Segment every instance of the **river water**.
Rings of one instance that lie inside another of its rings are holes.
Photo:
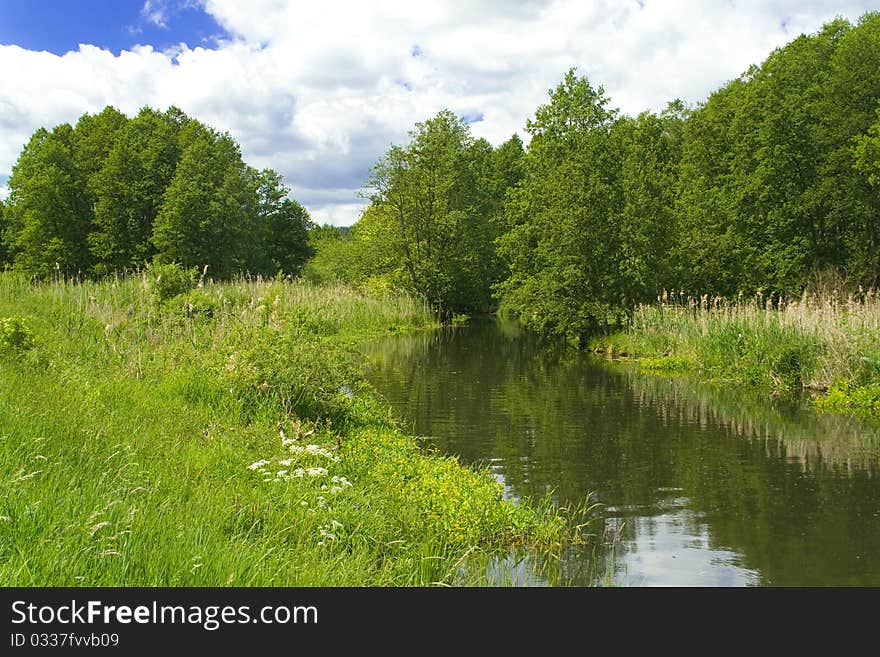
[[[636,586],[880,585],[880,424],[813,412],[807,403],[771,399],[764,393],[695,382],[689,378],[643,375],[634,365],[612,364],[572,350],[540,342],[511,324],[480,321],[468,327],[379,339],[365,346],[369,364],[366,376],[409,431],[424,438],[428,445],[468,463],[489,467],[511,500],[549,495],[560,506],[590,500],[600,503],[589,531],[604,537],[605,549],[568,552],[551,580],[535,573],[528,559],[499,565],[507,583],[584,585],[595,581]]]

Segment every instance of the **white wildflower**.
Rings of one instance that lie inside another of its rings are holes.
[[[331,519],[331,524],[330,522],[331,529],[339,529],[343,528],[343,524],[335,519]]]
[[[313,467],[305,469],[305,474],[310,477],[319,477],[328,475],[328,469],[321,467]]]
[[[11,522],[11,517],[3,515],[1,516],[0,517],[0,522]]]
[[[306,507],[308,506],[308,502],[306,500],[302,500],[300,503],[300,505]]]
[[[347,478],[340,476],[333,476],[331,479],[331,483],[333,483],[343,487],[349,487],[353,485]]]
[[[265,460],[259,460],[248,466],[248,470],[257,470],[269,464],[269,461]]]
[[[293,444],[290,447],[290,451],[295,454],[303,454],[325,458],[333,462],[338,462],[339,458],[333,454],[327,449],[315,444],[310,444],[303,446]]]
[[[343,491],[343,487],[337,486],[332,486],[329,490],[330,495],[335,495]]]
[[[284,469],[280,470],[276,473],[277,478],[278,477],[282,477],[288,473],[288,470]]]
[[[288,467],[293,463],[294,459],[290,458],[292,459],[288,459],[280,460],[278,461],[279,465],[286,467]]]
[[[291,474],[290,476],[298,478],[304,477],[305,475],[305,470],[302,468],[296,468]]]

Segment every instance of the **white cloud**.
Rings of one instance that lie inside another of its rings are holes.
[[[372,163],[393,142],[402,142],[413,125],[446,107],[460,114],[484,115],[470,127],[475,135],[497,143],[522,130],[526,121],[569,67],[576,66],[597,85],[602,83],[613,104],[628,113],[661,109],[676,96],[693,104],[801,32],[813,32],[837,14],[854,21],[869,8],[865,3],[791,0],[712,2],[678,0],[612,1],[554,0],[511,3],[502,0],[417,3],[396,2],[302,3],[283,0],[202,0],[204,8],[234,37],[211,50],[183,45],[166,53],[142,47],[118,55],[86,44],[62,57],[0,45],[0,69],[5,72],[0,94],[0,175],[8,174],[23,143],[37,127],[55,125],[111,104],[130,114],[145,104],[163,108],[175,103],[189,114],[236,136],[249,163],[278,169],[316,219],[348,224],[356,219],[363,202],[356,196]],[[166,21],[167,3],[151,0],[143,8]]]
[[[146,21],[155,25],[161,28],[167,28],[168,10],[165,0],[145,0],[143,7],[141,10],[141,15]]]

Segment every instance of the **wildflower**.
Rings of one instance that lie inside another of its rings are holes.
[[[302,468],[296,468],[291,474],[290,476],[300,478],[305,476],[305,470]]]
[[[287,459],[281,460],[277,463],[285,467],[289,467],[292,463],[295,460],[291,458],[292,459]]]
[[[269,464],[269,461],[265,460],[259,460],[247,466],[249,470],[256,470],[264,466]]]
[[[333,495],[337,494],[343,491],[344,490],[342,487],[338,486],[333,486],[329,489],[329,493]]]
[[[287,474],[288,470],[279,470],[276,474],[277,477],[282,477]]]
[[[331,483],[336,484],[343,487],[348,487],[353,485],[347,478],[340,476],[333,476],[331,479]]]
[[[301,506],[308,507],[308,503],[306,500],[302,500],[300,503]]]
[[[343,524],[335,519],[331,519],[331,521],[330,525],[332,529],[339,529],[343,528]]]
[[[11,522],[11,517],[3,515],[4,516],[0,516],[0,522]]]
[[[305,474],[311,477],[318,477],[327,475],[328,473],[327,469],[322,467],[313,467],[305,469]]]

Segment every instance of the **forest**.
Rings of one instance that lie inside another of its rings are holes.
[[[639,303],[657,302],[665,290],[695,297],[753,295],[798,296],[817,281],[832,279],[854,292],[877,285],[880,268],[880,14],[865,15],[855,26],[842,18],[827,24],[816,34],[800,36],[692,108],[676,99],[663,112],[627,116],[614,109],[603,88],[570,70],[525,127],[531,138],[526,149],[516,136],[497,147],[472,137],[464,121],[445,111],[417,126],[408,145],[392,148],[375,166],[367,187],[370,205],[347,239],[325,229],[311,233],[316,254],[303,272],[314,279],[340,278],[349,282],[400,287],[425,297],[435,308],[456,314],[504,309],[538,332],[577,339],[625,321]]]
[[[198,267],[221,279],[242,272],[265,275],[296,274],[309,254],[307,229],[312,226],[305,208],[288,197],[289,191],[278,173],[270,169],[259,171],[244,164],[239,146],[230,135],[217,132],[173,107],[162,113],[145,107],[132,120],[111,106],[96,115],[83,115],[73,127],[68,124],[36,131],[24,147],[9,179],[9,196],[2,211],[2,258],[16,270],[42,279],[57,272],[67,276],[99,276],[141,269],[149,262],[176,263],[185,267]]]
[[[131,120],[112,108],[49,131],[39,129],[24,148],[9,181],[10,194],[2,210],[2,258],[11,268],[40,277],[59,271],[97,277],[154,261],[203,267],[220,280],[241,272],[300,274],[316,282],[337,280],[373,290],[397,289],[423,298],[442,318],[502,310],[540,333],[578,339],[626,322],[639,304],[657,301],[666,289],[680,294],[797,296],[820,280],[833,279],[852,292],[877,286],[880,266],[880,13],[869,13],[854,24],[838,18],[814,34],[800,36],[693,107],[674,99],[662,112],[628,116],[615,109],[603,87],[570,69],[527,123],[528,145],[515,135],[497,147],[473,136],[467,122],[446,109],[415,126],[407,144],[392,146],[373,167],[362,191],[368,206],[350,231],[314,226],[276,172],[247,167],[236,142],[172,108],[163,113],[147,108]]]

